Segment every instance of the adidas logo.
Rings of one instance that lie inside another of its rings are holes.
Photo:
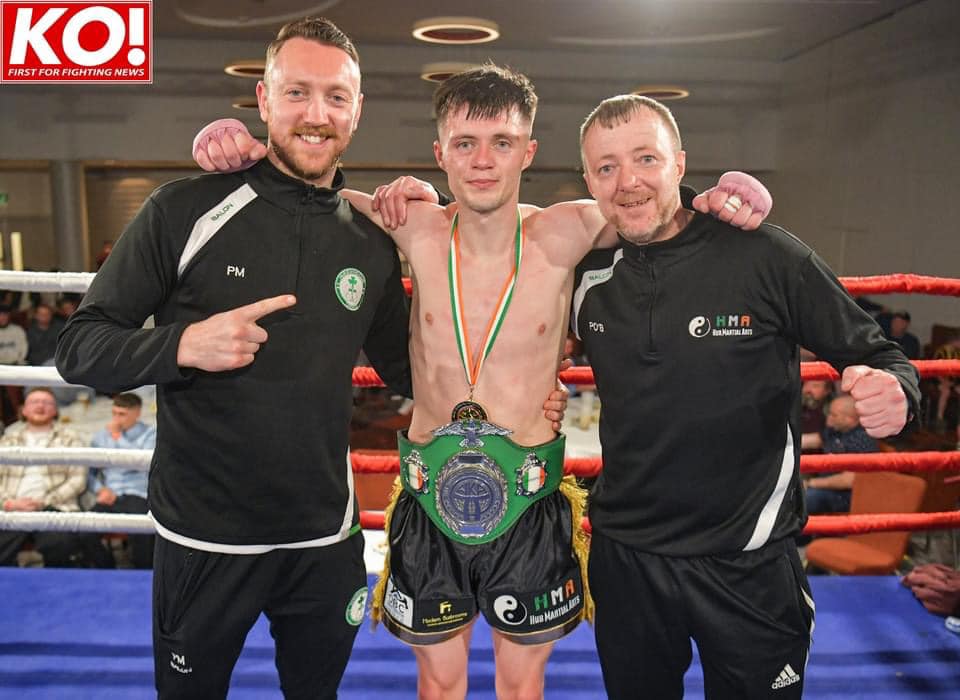
[[[802,679],[792,668],[788,662],[784,667],[776,679],[772,683],[771,688],[775,690],[783,688],[798,682]]]

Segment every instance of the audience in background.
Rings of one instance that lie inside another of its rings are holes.
[[[12,309],[6,305],[0,305],[0,364],[11,365],[21,365],[25,363],[28,350],[28,345],[26,333],[20,325],[11,322]],[[4,425],[14,422],[17,418],[22,401],[22,389],[18,386],[5,386],[0,389],[0,416],[2,416]]]
[[[148,512],[147,501],[147,472],[142,470],[110,468],[108,469],[90,469],[89,490],[95,495],[96,503],[90,510],[98,512],[144,514]],[[156,428],[140,421],[143,400],[135,393],[122,393],[113,396],[112,418],[105,428],[94,434],[91,447],[101,448],[153,450],[156,440]],[[153,555],[154,535],[129,535],[126,540],[129,547],[130,560],[134,568],[151,568]]]
[[[943,564],[933,563],[917,567],[901,579],[902,583],[912,591],[915,596],[928,611],[941,616],[960,615],[960,572],[953,569]]]
[[[937,432],[947,432],[950,428],[948,424],[948,419],[952,419],[957,437],[957,449],[960,449],[960,404],[960,377],[952,376],[939,377],[938,384],[938,395],[934,427]],[[960,330],[951,334],[945,344],[936,349],[932,359],[943,360],[960,360]]]
[[[64,324],[62,320],[54,318],[54,311],[49,305],[42,303],[35,308],[32,322],[27,330],[27,338],[29,347],[27,357],[27,363],[32,366],[42,366],[54,357],[56,349],[57,338]]]
[[[95,259],[96,265],[96,269],[99,270],[105,262],[112,251],[113,245],[113,241],[109,240],[103,240],[102,246]]]
[[[80,511],[79,499],[86,489],[87,471],[86,466],[58,465],[7,465],[0,465],[0,504],[5,512],[66,511]],[[17,564],[17,554],[31,537],[35,550],[40,553],[46,566],[110,567],[113,558],[102,545],[99,536],[89,533],[0,531],[0,565],[8,566]],[[57,422],[58,412],[55,396],[47,388],[33,388],[26,393],[22,407],[23,420],[8,427],[0,441],[0,446],[13,446],[37,448],[68,447],[82,447],[87,445],[81,437]]]
[[[878,451],[876,440],[868,435],[860,424],[853,397],[843,393],[832,400],[826,418],[826,427],[822,434],[819,447],[826,453],[869,453]],[[848,471],[837,473],[815,475],[805,481],[805,497],[808,514],[841,513],[849,511],[851,490],[855,473]]]
[[[886,336],[900,345],[904,353],[909,359],[914,360],[920,359],[921,353],[921,346],[917,337],[908,331],[911,320],[910,312],[903,310],[896,310],[890,315],[888,327],[885,330]]]
[[[60,321],[65,322],[76,310],[82,297],[81,295],[73,294],[65,294],[59,298],[56,304],[56,316]]]
[[[807,380],[802,384],[801,399],[801,447],[803,452],[820,452],[822,447],[822,432],[826,426],[826,408],[834,392],[834,383],[828,380]]]
[[[25,363],[28,351],[27,335],[21,326],[15,323],[11,323],[11,307],[4,305],[0,305],[0,363],[10,365],[21,365]]]

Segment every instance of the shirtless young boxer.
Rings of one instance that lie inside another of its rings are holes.
[[[456,75],[444,82],[433,99],[439,127],[434,151],[457,203],[446,207],[412,201],[404,215],[381,214],[368,194],[343,193],[362,212],[380,224],[401,224],[389,232],[411,265],[413,281],[410,349],[416,402],[410,431],[400,439],[402,492],[396,500],[389,523],[390,556],[373,611],[394,634],[412,645],[419,663],[419,697],[463,698],[467,688],[467,659],[472,622],[480,610],[493,628],[497,695],[504,698],[542,696],[544,669],[554,641],[571,631],[583,617],[587,596],[580,567],[586,560],[575,548],[584,498],[572,483],[562,483],[563,440],[542,417],[540,397],[548,394],[556,382],[556,365],[567,327],[574,267],[592,247],[613,245],[617,236],[592,201],[567,202],[544,209],[518,205],[520,175],[532,162],[538,144],[530,137],[538,98],[524,76],[490,65]],[[722,211],[727,194],[715,193],[704,206]],[[641,193],[634,194],[629,206],[650,206]],[[414,191],[424,186],[411,180],[400,186]],[[240,141],[242,159],[250,155],[248,142]]]

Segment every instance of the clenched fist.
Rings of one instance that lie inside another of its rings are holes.
[[[853,397],[860,422],[868,434],[876,438],[882,438],[899,433],[906,424],[908,402],[900,383],[895,376],[885,371],[863,365],[854,365],[846,368],[842,374],[841,389]]]

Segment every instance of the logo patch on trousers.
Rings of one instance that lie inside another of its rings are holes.
[[[363,620],[368,596],[368,589],[365,585],[354,593],[346,607],[345,614],[345,618],[348,623],[354,626],[359,626]]]
[[[783,688],[798,682],[801,680],[800,676],[794,671],[789,663],[787,663],[776,679],[772,683],[771,688],[775,690]]]
[[[188,674],[193,672],[192,666],[188,666],[184,654],[179,654],[175,652],[171,652],[170,666],[176,671],[183,674]]]
[[[413,628],[413,599],[395,586],[392,576],[388,579],[384,599],[384,609],[393,619],[408,628]]]

